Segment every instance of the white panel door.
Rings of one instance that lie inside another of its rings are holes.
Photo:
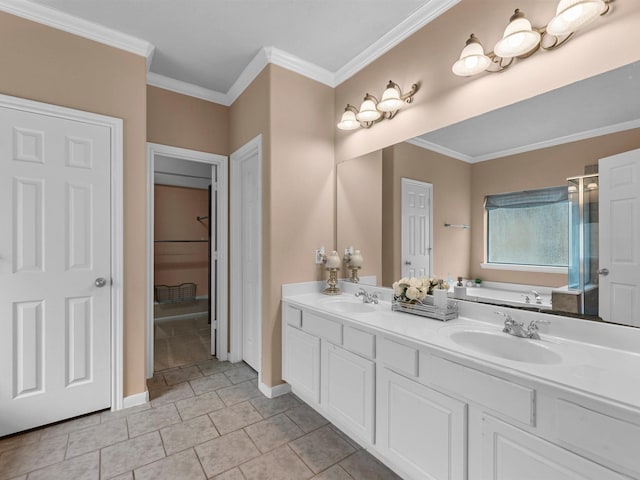
[[[414,277],[431,276],[432,268],[432,237],[431,233],[432,223],[432,185],[427,183],[403,178],[401,182],[401,195],[402,229],[401,239],[402,255],[402,277]]]
[[[599,291],[599,314],[606,321],[640,326],[640,149],[599,160],[599,177],[600,181],[599,202],[599,226],[600,230],[599,255],[600,278]]]
[[[111,402],[110,243],[110,128],[44,115],[0,107],[0,253],[0,436],[109,407]],[[105,278],[103,287],[96,286],[97,278]]]
[[[242,341],[243,360],[255,370],[260,371],[260,347],[261,297],[258,293],[260,289],[260,255],[261,223],[260,173],[259,156],[255,154],[242,161],[240,166],[241,204],[240,210],[241,214],[241,293],[242,300],[241,305]]]

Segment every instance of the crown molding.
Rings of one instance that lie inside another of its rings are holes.
[[[0,10],[42,24],[116,48],[141,56],[146,57],[148,69],[155,46],[146,41],[130,35],[108,28],[96,23],[67,14],[55,9],[37,4],[27,0],[0,0]]]
[[[204,88],[196,85],[171,78],[152,72],[147,72],[147,84],[153,86],[178,93],[198,98],[226,106],[230,106],[229,98],[227,94],[222,93]]]
[[[406,141],[406,143],[444,155],[448,157],[463,161],[469,163],[475,163],[474,157],[469,156],[460,152],[453,150],[435,143],[430,142],[420,137],[416,137]]]
[[[640,128],[640,119],[637,119],[584,131],[539,142],[529,144],[518,147],[476,156],[470,156],[435,143],[430,142],[420,137],[407,140],[406,142],[419,147],[442,154],[449,157],[467,162],[472,164],[546,148],[619,132],[636,128]]]
[[[268,63],[267,53],[265,48],[261,48],[258,52],[245,68],[228,91],[226,95],[230,105],[243,93],[264,68]]]
[[[636,128],[640,128],[640,119],[633,120],[589,130],[530,144],[515,148],[500,151],[473,157],[472,163],[476,163],[504,157],[550,147],[574,142]]]
[[[334,75],[334,82],[333,87],[337,86],[354,75],[388,51],[445,12],[460,2],[462,0],[431,0],[430,2],[419,8],[403,21],[367,48],[338,70]]]
[[[274,47],[265,47],[264,49],[268,63],[271,63],[331,87],[335,87],[335,74],[328,70]]]

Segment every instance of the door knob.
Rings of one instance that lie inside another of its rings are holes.
[[[411,262],[409,261],[405,261],[404,264],[407,265],[411,265]]]
[[[99,277],[94,282],[96,287],[101,288],[105,286],[106,284],[107,283],[105,278],[101,277]]]
[[[604,276],[605,276],[609,275],[610,271],[606,268],[605,268],[598,270],[598,274]]]

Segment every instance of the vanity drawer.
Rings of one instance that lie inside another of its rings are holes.
[[[284,315],[285,323],[293,326],[297,328],[301,328],[302,324],[302,311],[296,308],[287,305],[285,306]]]
[[[640,472],[640,457],[637,452],[640,444],[640,426],[594,411],[568,401],[558,399],[556,420],[557,436],[560,443],[589,457],[598,458],[603,463],[613,463],[636,472]]]
[[[345,326],[343,333],[343,348],[370,358],[375,358],[375,335],[347,326]]]
[[[432,355],[428,361],[428,372],[425,372],[424,379],[437,386],[466,398],[470,399],[497,412],[502,415],[531,426],[535,426],[535,390],[471,368]]]
[[[313,335],[324,338],[337,345],[342,345],[342,325],[339,323],[305,311],[302,317],[302,329]]]
[[[381,338],[378,351],[379,359],[383,361],[387,367],[398,372],[414,377],[418,377],[418,349],[384,338]]]

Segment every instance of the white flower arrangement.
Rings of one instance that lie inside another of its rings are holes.
[[[395,300],[409,302],[413,303],[420,302],[428,295],[432,295],[435,289],[449,290],[449,284],[441,279],[433,277],[423,277],[419,278],[413,277],[409,278],[405,277],[395,282],[392,285]]]

